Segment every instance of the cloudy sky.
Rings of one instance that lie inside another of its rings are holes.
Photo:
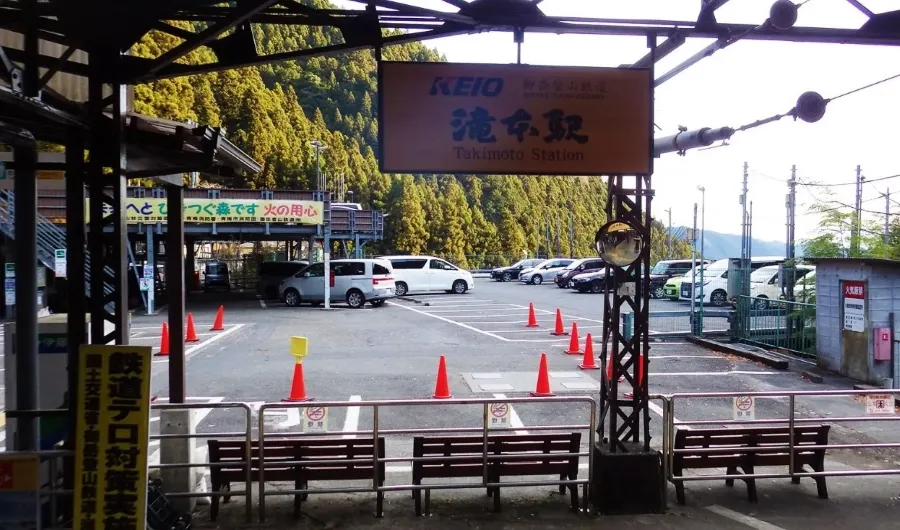
[[[754,238],[784,241],[786,180],[794,163],[801,181],[839,186],[798,186],[798,239],[815,234],[817,219],[806,211],[815,200],[832,200],[853,205],[855,190],[853,183],[857,164],[869,180],[900,174],[900,157],[897,152],[900,117],[900,78],[829,103],[824,119],[814,124],[788,119],[735,135],[726,147],[690,152],[684,157],[669,153],[656,161],[654,177],[654,211],[660,216],[671,207],[673,225],[691,225],[693,202],[700,202],[699,184],[706,188],[706,225],[711,230],[740,235],[740,194],[743,162],[750,166],[749,197],[754,205]],[[790,110],[801,93],[813,89],[828,98],[900,73],[900,48],[838,45],[742,41],[721,50],[660,86],[656,93],[656,118],[660,136],[676,133],[679,124],[689,128],[730,126],[735,127]],[[539,65],[615,66],[636,61],[647,52],[644,38],[528,34],[522,48],[522,62]],[[700,0],[544,0],[540,8],[550,16],[695,20]],[[516,61],[516,47],[509,33],[487,33],[427,41],[453,62],[509,63]],[[867,18],[845,0],[809,0],[800,8],[797,26],[859,28]],[[893,210],[900,215],[900,177],[870,183],[864,186],[864,217],[884,222],[885,192],[894,187]],[[732,0],[717,12],[719,22],[758,24],[767,19],[771,0]],[[659,76],[710,43],[710,39],[693,39],[656,65]],[[861,0],[875,13],[900,9],[900,0]],[[456,9],[440,0],[403,0],[408,3],[445,11]],[[337,1],[348,8],[360,8],[360,3]]]

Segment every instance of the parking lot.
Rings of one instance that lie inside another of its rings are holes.
[[[547,284],[539,286],[478,280],[475,289],[463,295],[416,295],[393,300],[379,308],[350,309],[339,304],[331,311],[313,307],[287,308],[283,303],[262,301],[249,293],[191,294],[186,305],[196,324],[199,342],[187,344],[187,388],[190,403],[247,402],[256,410],[264,403],[279,403],[290,395],[294,362],[289,347],[292,335],[309,338],[309,356],[303,361],[306,394],[316,401],[344,401],[345,407],[328,407],[324,421],[328,431],[344,437],[363,436],[351,433],[373,429],[373,409],[352,403],[370,400],[431,399],[440,355],[446,357],[450,390],[454,398],[493,397],[500,399],[527,396],[535,387],[541,353],[547,353],[552,391],[559,396],[598,396],[600,372],[578,369],[582,356],[564,354],[571,338],[551,336],[557,307],[562,315],[567,332],[577,322],[582,349],[587,332],[598,337],[602,331],[602,295],[579,294]],[[741,358],[716,353],[689,343],[669,340],[651,343],[649,377],[651,394],[682,392],[731,392],[849,388],[853,382],[830,376],[815,386],[800,374],[811,365],[795,360],[789,370],[776,370]],[[378,430],[481,428],[482,406],[448,406],[436,401],[434,406],[380,408]],[[791,517],[771,513],[765,521],[776,526],[759,528],[796,530],[809,525],[797,516],[821,519],[821,528],[842,528],[832,521],[845,521],[813,506],[838,506],[839,500],[817,505],[812,480],[799,486],[769,481],[759,482],[761,505],[769,496],[785,494],[802,499]],[[582,403],[512,405],[506,416],[510,429],[519,432],[547,425],[586,425],[590,420],[589,408]],[[890,477],[829,479],[833,499],[853,499],[862,506],[897,506],[900,482]],[[756,514],[741,483],[731,490],[716,482],[694,482],[687,486],[689,509],[717,506],[738,514]],[[848,417],[865,415],[865,404],[851,398],[807,398],[798,401],[801,417]],[[732,420],[732,400],[708,399],[679,403],[674,414],[680,420]],[[241,411],[209,408],[194,416],[197,431],[205,433],[241,432],[247,427]],[[830,443],[882,440],[897,441],[900,430],[883,424],[857,423],[833,429]],[[874,465],[900,466],[900,458],[889,448],[875,458],[852,451],[830,453],[826,469],[852,470]],[[302,431],[304,408],[276,405],[265,413],[265,432],[282,433]],[[131,343],[158,348],[165,311],[157,315],[133,315]],[[168,358],[154,358],[152,388],[160,403],[166,402]],[[786,398],[758,400],[756,418],[787,417]],[[484,492],[435,492],[434,511],[452,514],[454,503],[443,505],[440,500],[462,497],[476,503]],[[412,456],[412,435],[399,434],[388,439],[388,457]],[[731,518],[706,510],[690,519],[702,527],[725,528]],[[387,466],[387,484],[409,483],[410,465],[399,462]],[[657,401],[651,404],[651,445],[660,448],[662,410]],[[408,493],[388,496],[387,509],[408,510]],[[219,304],[225,307],[225,331],[209,332]],[[651,311],[683,309],[684,303],[652,300]],[[529,303],[534,304],[539,328],[526,328]],[[309,504],[312,511],[328,503],[315,497]],[[154,411],[150,434],[158,433],[158,414]],[[242,515],[242,500],[225,507]],[[158,460],[158,444],[152,443],[151,463]],[[552,503],[564,511],[566,503],[562,496]],[[205,444],[198,441],[198,456],[205,458]],[[587,431],[582,434],[582,450],[588,450]],[[600,358],[600,340],[594,339],[594,352]],[[587,459],[582,457],[580,468],[586,474]],[[256,421],[250,428],[258,435]]]

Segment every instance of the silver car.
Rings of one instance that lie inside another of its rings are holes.
[[[331,261],[329,278],[325,278],[324,263],[315,263],[304,268],[281,283],[279,290],[280,296],[288,306],[296,307],[304,303],[319,305],[325,301],[325,280],[330,282],[330,302],[345,302],[352,308],[361,308],[368,302],[374,307],[380,307],[386,300],[395,296],[395,284],[392,267],[389,261],[381,259],[345,259]]]

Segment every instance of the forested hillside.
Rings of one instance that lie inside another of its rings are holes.
[[[561,217],[560,253],[592,256],[593,234],[604,221],[605,185],[600,178],[512,176],[390,175],[379,173],[375,152],[377,147],[376,64],[372,52],[360,51],[338,56],[322,57],[162,81],[136,87],[135,104],[137,112],[175,120],[188,120],[224,128],[229,139],[263,164],[263,171],[234,182],[233,187],[315,189],[315,153],[308,142],[318,139],[330,147],[322,153],[322,169],[330,175],[329,189],[343,174],[347,189],[354,191],[354,200],[387,213],[385,242],[369,251],[437,254],[465,265],[523,257],[524,252],[556,253],[556,218]],[[338,32],[329,28],[269,26],[255,27],[260,54],[343,42]],[[419,43],[384,48],[384,59],[400,61],[443,61],[443,56]],[[181,39],[153,32],[132,50],[139,56],[155,57],[178,44]],[[199,48],[185,60],[196,64],[215,60],[209,49]],[[654,257],[661,257],[665,237],[661,225],[655,228]],[[570,249],[568,234],[569,211],[574,213],[574,249]],[[547,220],[552,225],[552,249],[545,248]],[[325,6],[324,0],[302,0],[307,4]]]

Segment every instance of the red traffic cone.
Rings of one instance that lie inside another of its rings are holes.
[[[613,375],[613,367],[612,365],[613,361],[610,355],[607,361],[606,368],[607,368],[606,372],[607,380],[611,382]],[[623,382],[625,379],[624,375],[622,375],[618,378],[618,382]]]
[[[551,334],[555,336],[563,336],[568,334],[564,329],[561,311],[558,307],[556,313],[555,329]]]
[[[160,347],[159,351],[154,355],[158,356],[169,356],[169,332],[167,323],[163,321],[162,326],[162,334],[160,343]]]
[[[224,306],[220,305],[218,309],[216,317],[213,325],[210,329],[210,331],[220,331],[224,330],[223,319],[224,321]]]
[[[289,397],[283,400],[286,402],[302,402],[311,400],[306,394],[302,365],[302,362],[296,362],[295,365],[292,383]]]
[[[539,327],[537,321],[535,314],[535,309],[534,311],[533,303],[529,303],[529,307],[528,320],[526,327],[530,328]]]
[[[199,340],[195,330],[194,321],[191,313],[187,313],[187,326],[186,337],[185,342],[198,342]]]
[[[449,388],[446,366],[445,355],[440,355],[438,371],[433,398],[438,399],[448,399],[452,397]]]
[[[546,354],[542,352],[540,363],[538,376],[535,391],[530,393],[532,396],[539,397],[547,397],[554,396],[550,388],[549,377],[549,373]]]
[[[572,327],[571,338],[569,348],[565,352],[566,354],[573,355],[580,355],[581,353],[579,342],[578,330],[577,326],[577,322],[573,322]]]
[[[586,340],[583,360],[579,367],[580,369],[585,370],[591,370],[600,369],[600,367],[596,365],[593,352],[592,340],[592,336],[589,332],[586,336]]]

